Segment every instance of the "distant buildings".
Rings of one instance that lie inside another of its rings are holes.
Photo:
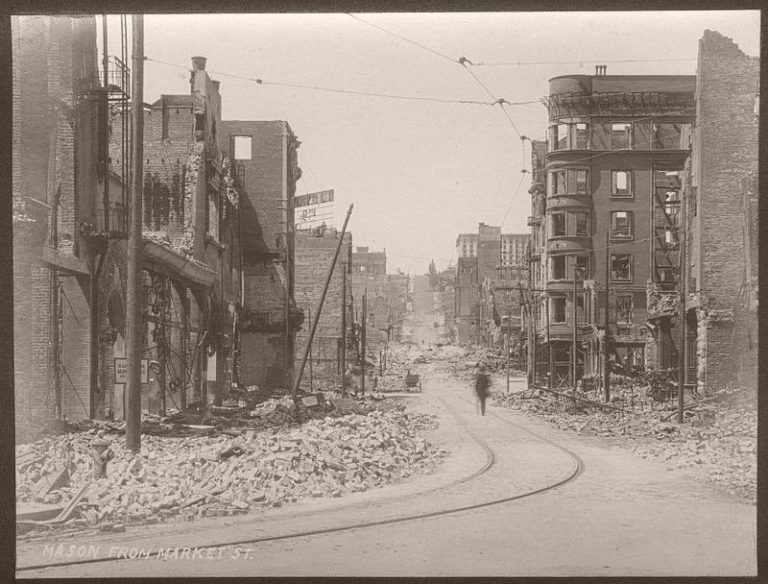
[[[518,290],[525,278],[527,267],[526,263],[528,238],[527,234],[502,234],[500,227],[479,223],[477,233],[458,234],[456,245],[458,259],[455,274],[455,297],[454,316],[457,341],[464,343],[473,342],[495,347],[503,341],[502,334],[506,335],[508,329],[516,337],[519,330],[520,315]]]
[[[399,340],[402,333],[402,325],[406,314],[409,285],[409,277],[403,273],[386,274],[386,251],[380,252],[371,251],[368,247],[356,247],[352,253],[352,282],[354,311],[353,316],[356,328],[356,334],[359,342],[363,315],[362,308],[364,295],[366,295],[366,339],[369,357],[378,360],[378,352],[386,342]]]

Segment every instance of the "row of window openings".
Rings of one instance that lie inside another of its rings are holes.
[[[581,237],[590,237],[590,214],[586,212],[555,212],[550,214],[551,220],[550,237],[574,236]],[[611,211],[610,216],[610,239],[615,240],[631,240],[633,236],[633,213],[629,211]]]
[[[620,295],[616,295],[616,322],[619,324],[627,324],[633,322],[633,298],[631,294]],[[554,324],[563,324],[568,322],[567,313],[567,296],[552,296],[550,300],[550,306],[551,322]],[[587,323],[590,315],[585,315],[584,308],[584,295],[577,295],[576,305],[577,307],[577,322]]]
[[[576,256],[560,255],[549,257],[549,281],[567,280],[573,279],[574,275],[577,280],[581,280],[588,279],[590,274],[590,264],[588,256]],[[610,267],[611,281],[620,282],[632,282],[632,254],[612,254],[610,257]]]
[[[589,194],[588,171],[581,169],[561,169],[548,172],[548,196],[564,195],[569,193],[576,194]],[[654,182],[657,188],[667,189],[666,196],[666,202],[679,202],[678,194],[681,184],[680,171],[655,170]],[[634,197],[634,187],[633,172],[629,170],[611,170],[611,187],[610,196],[615,197]]]
[[[587,150],[623,150],[627,149],[644,150],[684,150],[689,148],[690,141],[691,123],[655,122],[613,122],[607,123],[593,124],[590,132],[590,125],[586,123],[577,123],[557,124],[550,126],[549,137],[549,151],[574,149]]]
[[[548,191],[548,196],[564,195],[569,193],[578,194],[589,194],[588,175],[588,170],[572,169],[564,169],[549,172]],[[633,181],[632,171],[626,170],[611,170],[611,197],[633,197]]]

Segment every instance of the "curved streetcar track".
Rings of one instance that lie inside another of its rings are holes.
[[[374,521],[366,521],[338,526],[277,535],[246,538],[194,546],[201,549],[216,548],[285,540],[374,527],[442,516],[494,506],[541,494],[564,485],[576,479],[584,471],[584,463],[580,457],[568,449],[491,411],[493,416],[516,428],[525,432],[569,455],[575,463],[575,469],[563,479],[526,492],[489,501],[445,509]],[[408,497],[418,496],[448,489],[475,479],[487,473],[496,464],[496,455],[492,448],[470,428],[454,409],[441,397],[431,394],[449,410],[457,422],[486,453],[486,462],[482,467],[473,473],[447,484],[411,495],[403,495],[390,498],[384,502],[390,502]],[[30,565],[16,568],[17,572],[49,569],[59,567],[120,561],[126,558],[104,557],[102,558],[88,558],[73,561]],[[469,400],[458,398],[470,404]]]

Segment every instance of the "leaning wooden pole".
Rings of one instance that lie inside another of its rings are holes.
[[[328,273],[320,300],[316,308],[308,340],[303,354],[302,359],[298,373],[295,378],[292,390],[292,398],[296,402],[298,389],[301,382],[305,366],[308,358],[309,352],[316,330],[322,309],[338,258],[341,249],[349,219],[354,205],[350,205],[349,209],[344,222],[333,260]]]

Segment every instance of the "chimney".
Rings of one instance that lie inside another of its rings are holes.
[[[193,71],[203,70],[204,72],[206,63],[206,57],[198,56],[194,56],[192,59],[192,67]]]
[[[220,85],[220,81],[214,80],[212,82],[214,88],[218,93],[219,91]]]
[[[607,73],[607,66],[605,65],[596,65],[595,68],[595,76],[605,76]]]

